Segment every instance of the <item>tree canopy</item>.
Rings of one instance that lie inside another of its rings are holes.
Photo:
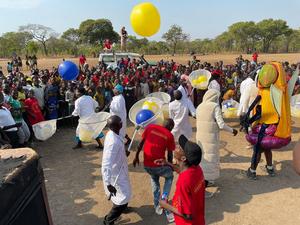
[[[162,37],[166,42],[170,44],[173,50],[173,56],[176,52],[176,49],[178,45],[178,43],[188,40],[189,36],[189,35],[184,33],[181,27],[177,25],[172,25],[170,29],[165,33],[164,33]]]
[[[83,21],[80,25],[78,30],[80,35],[80,39],[82,43],[83,42],[90,44],[93,44],[102,43],[105,39],[109,39],[114,42],[118,41],[119,37],[118,33],[116,33],[113,29],[112,23],[109,20],[105,19],[101,19],[95,20],[90,19]]]
[[[43,25],[37,24],[27,24],[29,25],[21,26],[19,27],[19,31],[22,32],[26,32],[30,34],[31,34],[32,38],[41,43],[43,47],[44,52],[47,57],[48,53],[46,42],[51,38],[57,35],[53,29],[49,27]]]
[[[128,35],[127,46],[128,51],[137,52],[143,54],[162,54],[189,53],[194,52],[200,54],[227,52],[249,53],[255,50],[260,52],[271,53],[300,52],[300,29],[293,29],[289,27],[286,21],[279,19],[266,19],[256,23],[252,21],[244,21],[235,23],[229,26],[228,29],[216,37],[212,39],[207,38],[190,40],[189,35],[183,31],[183,28],[177,25],[172,25],[167,32],[163,34],[161,41],[151,41],[146,38],[139,38],[133,35]],[[107,39],[114,43],[114,47],[117,52],[120,48],[120,36],[114,29],[110,20],[106,19],[89,19],[82,22],[78,28],[69,28],[59,36],[52,28],[38,24],[31,24],[20,26],[18,31],[5,33],[0,38],[0,57],[9,57],[14,53],[21,55],[29,54],[60,55],[71,55],[76,56],[80,54],[95,55],[102,50],[102,43]]]

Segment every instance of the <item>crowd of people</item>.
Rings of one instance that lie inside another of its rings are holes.
[[[117,189],[111,182],[113,175],[111,169],[113,165],[121,165],[126,158],[125,152],[114,158],[107,152],[117,148],[115,153],[123,149],[122,141],[117,137],[127,138],[127,145],[131,140],[126,134],[126,117],[133,104],[153,92],[166,92],[171,96],[170,111],[170,119],[166,120],[164,126],[150,125],[145,130],[134,161],[134,167],[139,163],[139,152],[144,148],[144,163],[146,172],[151,176],[155,210],[157,214],[162,214],[162,208],[165,208],[167,217],[170,222],[174,220],[173,212],[177,221],[186,221],[193,220],[192,216],[197,212],[196,223],[177,223],[181,224],[204,224],[204,205],[197,207],[197,211],[189,211],[187,205],[200,204],[187,199],[186,189],[193,188],[198,191],[193,192],[198,200],[204,197],[205,187],[212,185],[219,176],[219,152],[218,145],[220,129],[230,132],[235,136],[238,131],[228,126],[223,120],[220,105],[221,100],[233,99],[239,102],[246,83],[250,80],[254,81],[256,72],[265,62],[258,63],[258,54],[254,53],[252,62],[239,56],[234,64],[226,65],[221,61],[214,63],[202,62],[194,55],[185,65],[170,61],[160,60],[155,67],[127,57],[120,60],[116,69],[109,68],[102,61],[92,68],[83,54],[79,60],[80,73],[76,80],[72,81],[61,80],[56,66],[51,70],[38,68],[36,63],[29,73],[22,73],[21,66],[19,57],[15,57],[12,61],[12,67],[7,68],[7,73],[0,69],[0,142],[1,148],[15,148],[29,145],[34,139],[32,125],[45,120],[67,118],[72,115],[81,117],[95,111],[110,111],[113,116],[108,121],[109,132],[104,143],[104,160],[102,171],[106,190],[112,197],[114,204],[112,211],[106,216],[105,224],[113,224],[127,206],[130,196],[130,185],[127,181],[121,185],[121,189]],[[208,90],[194,90],[187,78],[193,70],[204,69],[210,71],[212,76],[209,81]],[[160,199],[159,177],[165,177],[166,181],[163,193],[168,197],[172,183],[173,175],[171,168],[182,172],[177,182],[176,191],[174,200],[176,204],[175,208]],[[192,135],[192,127],[188,121],[189,114],[197,118],[197,144],[188,141]],[[174,158],[180,164],[176,169],[172,163],[172,154],[164,162],[164,151],[171,152],[175,150],[175,142],[182,147],[174,152]],[[284,62],[283,67],[289,80],[298,65]],[[101,141],[103,134],[97,136],[98,148],[103,148]],[[126,187],[126,198],[122,198],[122,185]],[[78,138],[75,148],[79,148],[83,145]],[[242,106],[239,110],[239,116],[246,112]],[[298,80],[294,92],[298,94],[299,86]],[[153,144],[154,139],[159,140],[160,146]],[[201,162],[203,172],[196,167]],[[87,112],[86,105],[90,105],[91,112]],[[199,179],[190,179],[196,174]],[[128,171],[123,174],[125,181]],[[127,165],[121,167],[126,171]],[[272,167],[268,172],[273,174]],[[170,167],[160,168],[166,165]],[[160,153],[153,153],[154,150]]]

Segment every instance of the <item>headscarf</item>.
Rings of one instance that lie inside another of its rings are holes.
[[[217,90],[213,89],[208,89],[203,98],[203,102],[207,103],[210,102],[217,103],[218,105],[219,101],[220,94]]]
[[[123,87],[122,85],[118,84],[117,84],[114,89],[118,91],[119,93],[123,93],[124,88]]]

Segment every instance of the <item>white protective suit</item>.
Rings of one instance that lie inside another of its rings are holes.
[[[189,121],[189,112],[194,116],[196,115],[196,111],[194,107],[191,107],[191,104],[188,103],[188,101],[182,98],[181,100],[176,100],[170,103],[169,106],[169,114],[170,118],[174,120],[174,127],[172,131],[172,133],[176,141],[178,141],[179,136],[183,134],[184,135],[189,139],[192,137],[192,127]]]
[[[75,108],[72,114],[74,116],[79,116],[79,118],[83,118],[88,117],[95,113],[95,111],[98,106],[98,102],[92,98],[93,97],[87,95],[83,95],[75,101]],[[76,131],[76,137],[79,137],[79,126],[78,124]]]
[[[110,105],[110,112],[111,116],[116,115],[120,117],[122,121],[122,127],[120,131],[120,136],[124,139],[126,135],[127,121],[127,116],[125,100],[122,94],[120,94],[115,96],[114,96]]]
[[[117,191],[116,196],[111,197],[112,202],[117,205],[123,205],[128,203],[131,197],[131,189],[129,177],[127,159],[125,151],[125,146],[124,146],[122,137],[111,130],[107,132],[106,137],[104,142],[104,146],[101,171],[102,173],[102,178],[105,192],[107,196],[111,195],[107,188],[107,185],[113,185]]]

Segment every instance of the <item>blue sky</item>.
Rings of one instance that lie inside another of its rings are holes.
[[[235,22],[242,21],[258,21],[266,18],[283,19],[287,21],[289,26],[293,28],[300,28],[300,0],[155,0],[151,1],[156,6],[160,12],[161,18],[161,27],[159,32],[149,39],[159,40],[164,32],[166,32],[172,24],[177,24],[183,27],[184,31],[190,34],[192,39],[199,38],[212,38],[226,30],[228,26]],[[131,28],[129,18],[132,7],[137,4],[145,1],[133,0],[34,0],[0,0],[0,34],[10,31],[16,31],[20,25],[25,25],[29,23],[36,23],[48,26],[60,33],[71,27],[77,28],[81,21],[90,18],[94,19],[99,18],[106,18],[111,20],[117,33],[124,24],[130,34],[134,34]]]

